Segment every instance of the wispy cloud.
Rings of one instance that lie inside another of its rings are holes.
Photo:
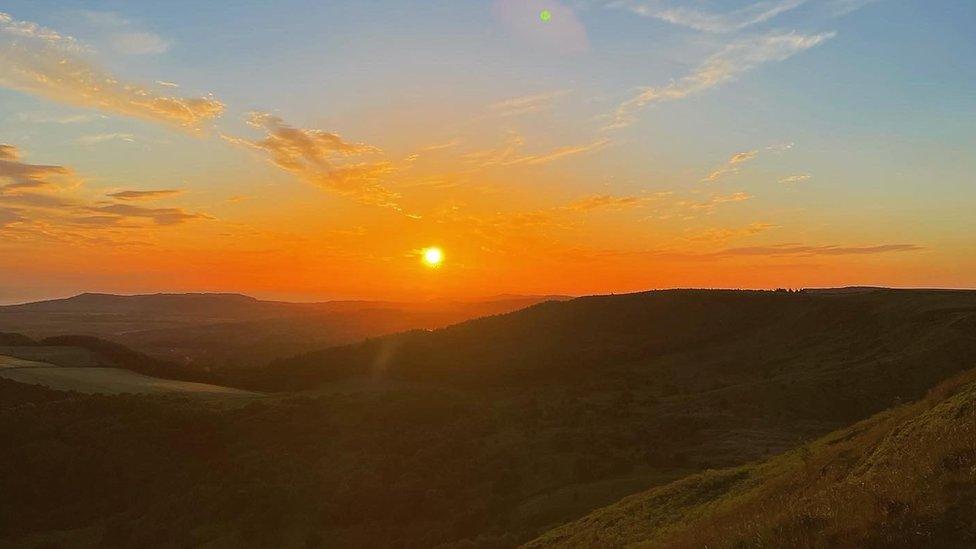
[[[400,210],[397,201],[400,196],[379,184],[379,180],[393,172],[394,168],[391,162],[384,160],[351,160],[381,153],[379,149],[368,144],[348,142],[337,134],[319,130],[295,128],[284,123],[279,117],[266,113],[249,113],[247,124],[266,133],[264,139],[252,140],[223,135],[227,141],[265,153],[272,163],[308,182],[362,202]]]
[[[177,189],[166,189],[162,190],[128,190],[109,193],[106,196],[123,201],[144,201],[153,200],[180,195],[185,191]]]
[[[489,105],[487,110],[496,116],[505,117],[548,111],[553,107],[555,100],[569,93],[569,89],[512,98]]]
[[[781,14],[792,10],[804,4],[807,0],[768,0],[756,2],[731,11],[720,13],[706,11],[697,7],[673,6],[659,0],[634,0],[618,3],[622,6],[637,14],[662,20],[669,23],[706,32],[725,33],[737,31],[771,20]]]
[[[796,244],[778,244],[780,245],[735,248],[722,251],[719,255],[760,256],[805,256],[864,255],[897,252],[907,252],[920,251],[925,248],[912,244],[890,244],[870,246],[853,246],[831,245],[815,246]]]
[[[636,120],[636,113],[647,106],[652,104],[678,100],[701,93],[728,82],[742,74],[765,64],[785,60],[796,54],[814,47],[835,36],[833,32],[809,35],[793,32],[789,33],[772,33],[733,42],[709,58],[692,73],[664,86],[646,88],[637,95],[619,106],[613,121],[606,129],[612,129],[628,126]]]
[[[718,207],[724,204],[735,203],[749,200],[753,197],[745,192],[740,191],[734,193],[722,195],[723,194],[717,194],[704,201],[692,202],[683,201],[676,204],[680,207],[684,207],[691,210],[702,212],[708,214],[714,213]]]
[[[529,165],[538,165],[550,163],[568,157],[590,153],[604,148],[611,143],[610,139],[604,138],[588,143],[560,147],[547,151],[534,154],[523,154],[521,150],[525,143],[523,138],[517,132],[511,132],[505,142],[500,147],[465,154],[462,158],[476,163],[481,167]]]
[[[105,115],[90,113],[63,115],[58,115],[40,112],[26,112],[17,114],[17,118],[21,121],[36,124],[79,124],[86,123],[105,118]]]
[[[448,141],[441,142],[430,145],[425,146],[420,149],[420,152],[431,152],[445,150],[453,148],[457,146],[461,143],[461,139],[455,138]]]
[[[131,143],[135,142],[135,136],[127,133],[104,133],[98,134],[86,135],[78,138],[78,142],[84,145],[93,145],[106,142],[117,141]]]
[[[537,165],[550,163],[563,158],[590,153],[604,148],[610,144],[610,140],[605,138],[590,143],[560,147],[551,151],[533,155],[520,156],[501,163],[501,165],[507,166],[524,164],[529,165]]]
[[[846,15],[858,10],[870,4],[876,3],[882,0],[828,0],[827,6],[833,16],[838,17]]]
[[[117,219],[113,223],[117,223],[127,219],[147,219],[158,225],[177,225],[191,220],[212,219],[212,217],[204,214],[188,212],[180,208],[151,208],[127,204],[112,204],[108,205],[87,207],[91,212],[101,214],[109,214]]]
[[[744,164],[756,158],[759,153],[758,149],[739,153],[732,155],[726,163],[710,172],[706,177],[701,180],[703,182],[715,182],[726,176],[738,173],[742,164]]]
[[[223,113],[224,105],[212,97],[196,98],[174,97],[135,83],[125,82],[85,59],[85,48],[74,39],[32,23],[14,20],[9,14],[0,13],[0,85],[63,103],[195,129]]]
[[[148,32],[123,32],[114,35],[112,38],[112,43],[116,50],[122,52],[132,55],[142,55],[159,54],[164,53],[170,49],[170,43],[156,34]]]
[[[813,176],[810,174],[799,174],[786,177],[780,179],[779,182],[783,184],[794,184],[804,182],[810,180]]]
[[[585,197],[562,207],[563,210],[579,212],[588,212],[601,209],[616,210],[622,210],[641,207],[650,203],[658,201],[671,194],[669,193],[658,193],[660,194],[648,195],[616,196],[612,195],[596,195]]]
[[[152,55],[166,53],[171,47],[170,42],[156,33],[140,28],[132,21],[114,12],[89,11],[81,11],[82,18],[88,23],[106,36],[108,44],[117,52],[128,55]]]
[[[743,227],[734,227],[712,228],[696,233],[689,237],[689,240],[695,241],[716,242],[722,242],[734,239],[747,237],[756,235],[778,227],[777,225],[765,222],[755,222]]]

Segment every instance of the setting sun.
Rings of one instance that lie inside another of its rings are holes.
[[[444,259],[443,251],[439,248],[435,247],[431,247],[423,250],[423,260],[426,265],[430,267],[439,267],[442,263]]]

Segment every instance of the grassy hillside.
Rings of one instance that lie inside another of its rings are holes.
[[[628,498],[550,532],[524,546],[533,549],[551,547],[976,547],[976,370],[934,390],[923,401],[892,409],[767,461],[735,468],[707,471]]]

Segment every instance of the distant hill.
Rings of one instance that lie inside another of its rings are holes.
[[[976,369],[931,391],[926,400],[889,410],[764,462],[728,469],[708,471],[630,497],[549,532],[523,547],[530,549],[550,547],[630,547],[715,548],[756,546],[785,547],[976,547]]]
[[[63,299],[0,307],[0,330],[21,333],[34,337],[86,335],[113,341],[166,360],[207,368],[237,368],[261,365],[271,360],[315,349],[413,329],[430,329],[481,316],[517,310],[558,296],[505,296],[501,298],[467,302],[435,301],[408,303],[369,301],[338,301],[318,303],[293,303],[259,300],[239,294],[162,294],[125,296],[89,293]]]
[[[120,295],[93,293],[85,293],[69,298],[43,301],[3,307],[6,312],[65,313],[120,314],[147,313],[169,315],[174,314],[219,315],[223,316],[243,314],[257,311],[268,313],[277,304],[259,301],[251,297],[237,294],[161,294],[124,296]]]

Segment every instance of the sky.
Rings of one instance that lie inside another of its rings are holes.
[[[68,296],[83,292],[140,293],[221,291],[285,300],[477,298],[501,294],[593,294],[677,287],[790,288],[854,285],[976,288],[976,2],[891,0],[521,0],[156,2],[9,0],[0,7],[0,304]],[[442,250],[444,261],[435,268],[422,261],[431,246]]]

